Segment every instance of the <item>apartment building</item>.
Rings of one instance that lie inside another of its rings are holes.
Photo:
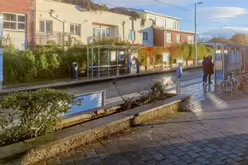
[[[192,32],[181,31],[180,26],[181,19],[174,17],[164,15],[156,13],[150,11],[135,9],[129,9],[129,10],[138,12],[138,13],[142,14],[142,17],[144,21],[150,20],[153,22],[153,26],[149,28],[150,33],[148,33],[152,36],[146,37],[148,36],[145,30],[143,33],[143,42],[145,42],[152,43],[154,47],[155,46],[164,47],[168,47],[174,44],[184,44],[182,43],[193,44],[194,42],[194,33]]]
[[[154,28],[154,45],[162,47],[169,47],[173,45],[174,44],[194,44],[194,33],[192,32],[181,31],[173,30],[167,30],[163,28],[155,27]]]
[[[85,44],[89,44],[95,41],[106,39],[114,39],[128,41],[134,44],[142,44],[143,36],[143,31],[147,28],[152,26],[152,21],[147,21],[146,24],[141,26],[142,22],[142,19],[135,20],[129,16],[110,12],[102,11],[87,11],[82,8],[78,6],[64,3],[58,1],[48,0],[36,0],[36,45],[43,45],[49,42],[54,42],[58,44],[66,44],[75,42],[79,42]],[[152,44],[149,46],[153,46]]]
[[[35,42],[35,27],[34,23],[35,19],[34,14],[35,14],[34,9],[35,11],[35,0],[1,0],[0,3],[0,13],[3,17],[3,44],[8,45],[12,44],[14,45],[16,49],[22,50],[32,46]]]

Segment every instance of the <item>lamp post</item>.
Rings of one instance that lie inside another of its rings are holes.
[[[195,50],[195,64],[197,67],[197,63],[198,59],[196,58],[198,58],[198,54],[197,41],[197,5],[203,4],[203,2],[197,2],[199,3],[195,3],[195,34],[194,38]]]

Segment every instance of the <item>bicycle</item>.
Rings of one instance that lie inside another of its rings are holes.
[[[228,78],[225,80],[221,81],[220,85],[222,92],[227,93],[233,93],[234,89],[235,91],[235,86],[236,82],[235,77],[233,72],[231,72],[230,74],[229,72]]]
[[[248,94],[248,74],[244,74],[240,75],[240,76],[236,78],[239,83],[237,87],[239,91],[240,90],[241,90],[246,94]]]
[[[232,72],[230,72],[228,77],[227,80],[223,80],[220,85],[221,86],[221,90],[225,93],[230,94],[230,93],[232,94],[235,90],[239,91],[241,90],[246,94],[248,94],[248,75],[244,74],[239,75],[237,76]]]

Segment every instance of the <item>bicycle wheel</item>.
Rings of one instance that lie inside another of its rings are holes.
[[[225,81],[222,81],[220,85],[221,89],[224,93],[231,93],[233,91],[234,87],[234,83],[233,82],[228,80],[223,80]]]

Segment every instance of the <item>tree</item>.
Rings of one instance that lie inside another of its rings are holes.
[[[236,35],[232,36],[233,37],[229,40],[233,42],[231,43],[240,44],[248,44],[248,36],[244,34],[234,34]]]
[[[219,43],[228,44],[232,44],[232,41],[228,39],[220,37],[216,37],[218,38],[214,38],[209,41],[209,43]]]

